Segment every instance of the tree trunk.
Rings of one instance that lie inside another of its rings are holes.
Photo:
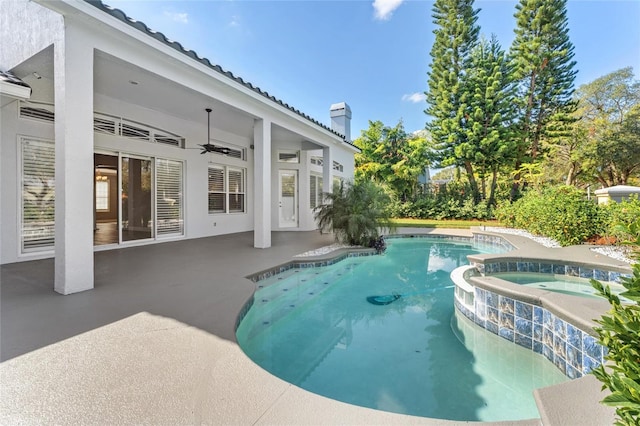
[[[497,178],[498,172],[495,168],[492,172],[492,176],[489,195],[488,204],[490,206],[495,206],[495,192],[497,185]]]
[[[519,182],[521,178],[521,174],[519,171],[513,175],[513,182],[510,191],[510,201],[512,202],[516,201],[516,199],[520,191],[520,186]],[[515,165],[514,170],[519,170],[521,165],[521,161],[517,159]]]
[[[477,205],[479,202],[479,192],[478,185],[473,172],[473,166],[469,161],[465,161],[464,164],[465,169],[471,187],[474,204]]]
[[[571,162],[570,166],[565,182],[566,185],[574,185],[577,174],[576,172],[577,168],[575,163]]]

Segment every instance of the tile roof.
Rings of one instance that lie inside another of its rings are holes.
[[[347,143],[353,146],[351,142],[346,140],[345,136],[316,120],[265,91],[257,87],[228,71],[226,71],[219,65],[211,63],[208,58],[200,57],[194,50],[187,50],[178,42],[168,39],[163,33],[152,30],[143,22],[134,20],[119,9],[111,7],[105,4],[100,0],[85,0],[86,2],[129,25],[134,28],[147,34],[155,39],[201,63],[213,70],[236,82],[241,84],[277,104],[284,107],[320,127],[340,137]]]
[[[15,76],[12,72],[8,71],[1,71],[0,69],[0,81],[4,81],[12,84],[24,87],[31,88],[30,86],[19,78]]]

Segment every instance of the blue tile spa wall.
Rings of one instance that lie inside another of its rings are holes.
[[[477,269],[484,275],[490,275],[505,272],[529,272],[560,275],[590,279],[593,278],[600,281],[607,281],[615,283],[620,283],[621,278],[631,276],[630,274],[584,266],[580,266],[571,264],[542,262],[531,260],[504,260],[496,259],[494,260],[489,260],[483,264],[476,264]]]
[[[601,364],[606,353],[606,348],[598,344],[594,337],[555,315],[547,309],[475,287],[475,313],[469,310],[455,298],[455,307],[468,318],[489,331],[509,341],[543,355],[567,376],[571,378],[578,378],[588,373],[595,367]]]

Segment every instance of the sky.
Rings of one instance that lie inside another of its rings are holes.
[[[434,38],[432,16],[433,1],[381,0],[282,0],[276,1],[214,0],[102,0],[106,4],[118,9],[198,54],[325,124],[330,126],[329,109],[331,104],[345,101],[352,109],[351,135],[353,140],[369,127],[369,121],[381,120],[386,126],[395,126],[401,119],[407,132],[424,129],[426,121],[424,93],[427,89],[427,73],[432,59],[429,55]],[[569,35],[574,46],[578,72],[575,82],[576,88],[599,77],[628,66],[633,67],[637,79],[640,75],[640,0],[567,0]],[[516,0],[475,0],[474,7],[480,9],[478,23],[487,39],[494,33],[506,51],[514,39]]]

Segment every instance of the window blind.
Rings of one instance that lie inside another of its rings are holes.
[[[21,191],[22,210],[21,227],[22,252],[52,249],[54,245],[55,222],[55,147],[53,141],[48,141],[28,139],[23,139],[21,145],[21,153],[22,165],[21,176],[22,180]]]
[[[156,159],[156,203],[157,235],[182,235],[184,231],[183,175],[183,162],[164,159]]]

